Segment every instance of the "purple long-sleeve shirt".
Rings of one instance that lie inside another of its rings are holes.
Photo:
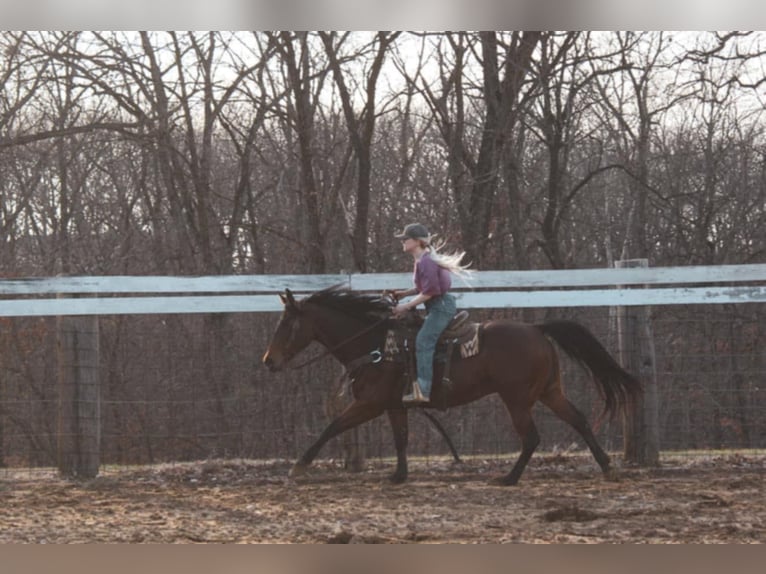
[[[434,296],[442,295],[448,292],[451,287],[451,276],[450,271],[440,266],[430,257],[429,253],[425,252],[415,264],[414,271],[414,282],[418,293]]]

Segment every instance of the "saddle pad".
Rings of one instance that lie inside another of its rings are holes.
[[[392,361],[396,360],[396,356],[406,351],[414,351],[414,335],[408,340],[409,344],[405,346],[405,335],[400,331],[392,330],[388,330],[386,335],[383,353],[385,360]],[[457,344],[460,350],[460,354],[461,358],[467,358],[472,357],[478,354],[480,350],[479,345],[479,323],[472,323],[465,326],[464,334],[460,339]],[[440,346],[444,345],[446,341],[440,340],[438,344]]]
[[[461,358],[467,358],[472,357],[478,354],[480,350],[479,347],[479,323],[474,323],[471,325],[472,335],[470,338],[461,341],[460,350]]]
[[[385,360],[392,360],[392,357],[400,353],[399,343],[396,335],[396,331],[388,330],[386,336],[383,353]]]

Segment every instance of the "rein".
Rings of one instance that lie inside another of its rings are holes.
[[[296,370],[309,365],[333,353],[345,345],[370,332],[390,319],[390,317],[384,317],[384,318],[376,322],[359,332],[344,340],[340,343],[326,350],[322,353],[308,360],[293,366],[290,366],[290,370]]]

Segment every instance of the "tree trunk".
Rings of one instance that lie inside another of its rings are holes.
[[[294,124],[298,139],[299,157],[299,187],[306,219],[305,235],[308,261],[308,273],[320,273],[326,272],[326,259],[323,251],[324,239],[321,228],[321,205],[318,186],[314,173],[314,154],[313,149],[315,108],[312,102],[311,79],[312,73],[309,56],[308,36],[306,32],[299,32],[294,36],[289,32],[281,32],[279,36],[281,40],[279,47],[287,70],[290,90],[294,99],[294,115],[291,119]],[[298,40],[301,52],[297,55],[293,44],[293,40]]]

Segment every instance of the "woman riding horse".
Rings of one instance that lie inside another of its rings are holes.
[[[553,342],[588,369],[605,402],[605,414],[612,415],[624,409],[641,391],[640,383],[616,362],[596,338],[583,326],[575,322],[558,320],[533,325],[504,320],[493,320],[481,324],[478,355],[453,361],[450,390],[439,389],[443,394],[438,404],[448,407],[462,405],[496,392],[504,402],[522,442],[521,452],[511,471],[497,481],[502,485],[516,484],[540,440],[532,415],[532,407],[539,400],[581,435],[604,473],[610,473],[610,459],[598,443],[586,418],[564,395],[557,351]],[[294,477],[304,472],[327,441],[340,433],[386,413],[392,425],[397,455],[397,466],[391,480],[402,483],[407,477],[408,413],[402,401],[402,381],[406,369],[401,362],[368,360],[364,357],[379,357],[388,330],[399,322],[391,319],[392,303],[386,299],[335,287],[317,292],[299,301],[287,290],[282,297],[284,311],[263,359],[264,364],[273,371],[284,369],[295,356],[313,341],[320,342],[342,365],[355,365],[352,389],[354,400],[321,434],[296,463],[291,472]]]
[[[417,335],[415,347],[416,351],[417,379],[412,382],[412,391],[401,399],[406,404],[429,403],[433,376],[433,359],[437,341],[456,313],[456,299],[449,291],[451,284],[451,272],[464,273],[466,268],[460,265],[463,253],[448,255],[441,254],[431,243],[431,237],[426,227],[418,222],[406,226],[402,233],[394,236],[402,241],[403,250],[414,258],[413,288],[392,293],[393,298],[398,302],[401,298],[416,295],[411,301],[396,306],[393,311],[396,316],[400,316],[423,303],[426,309],[425,319]]]

